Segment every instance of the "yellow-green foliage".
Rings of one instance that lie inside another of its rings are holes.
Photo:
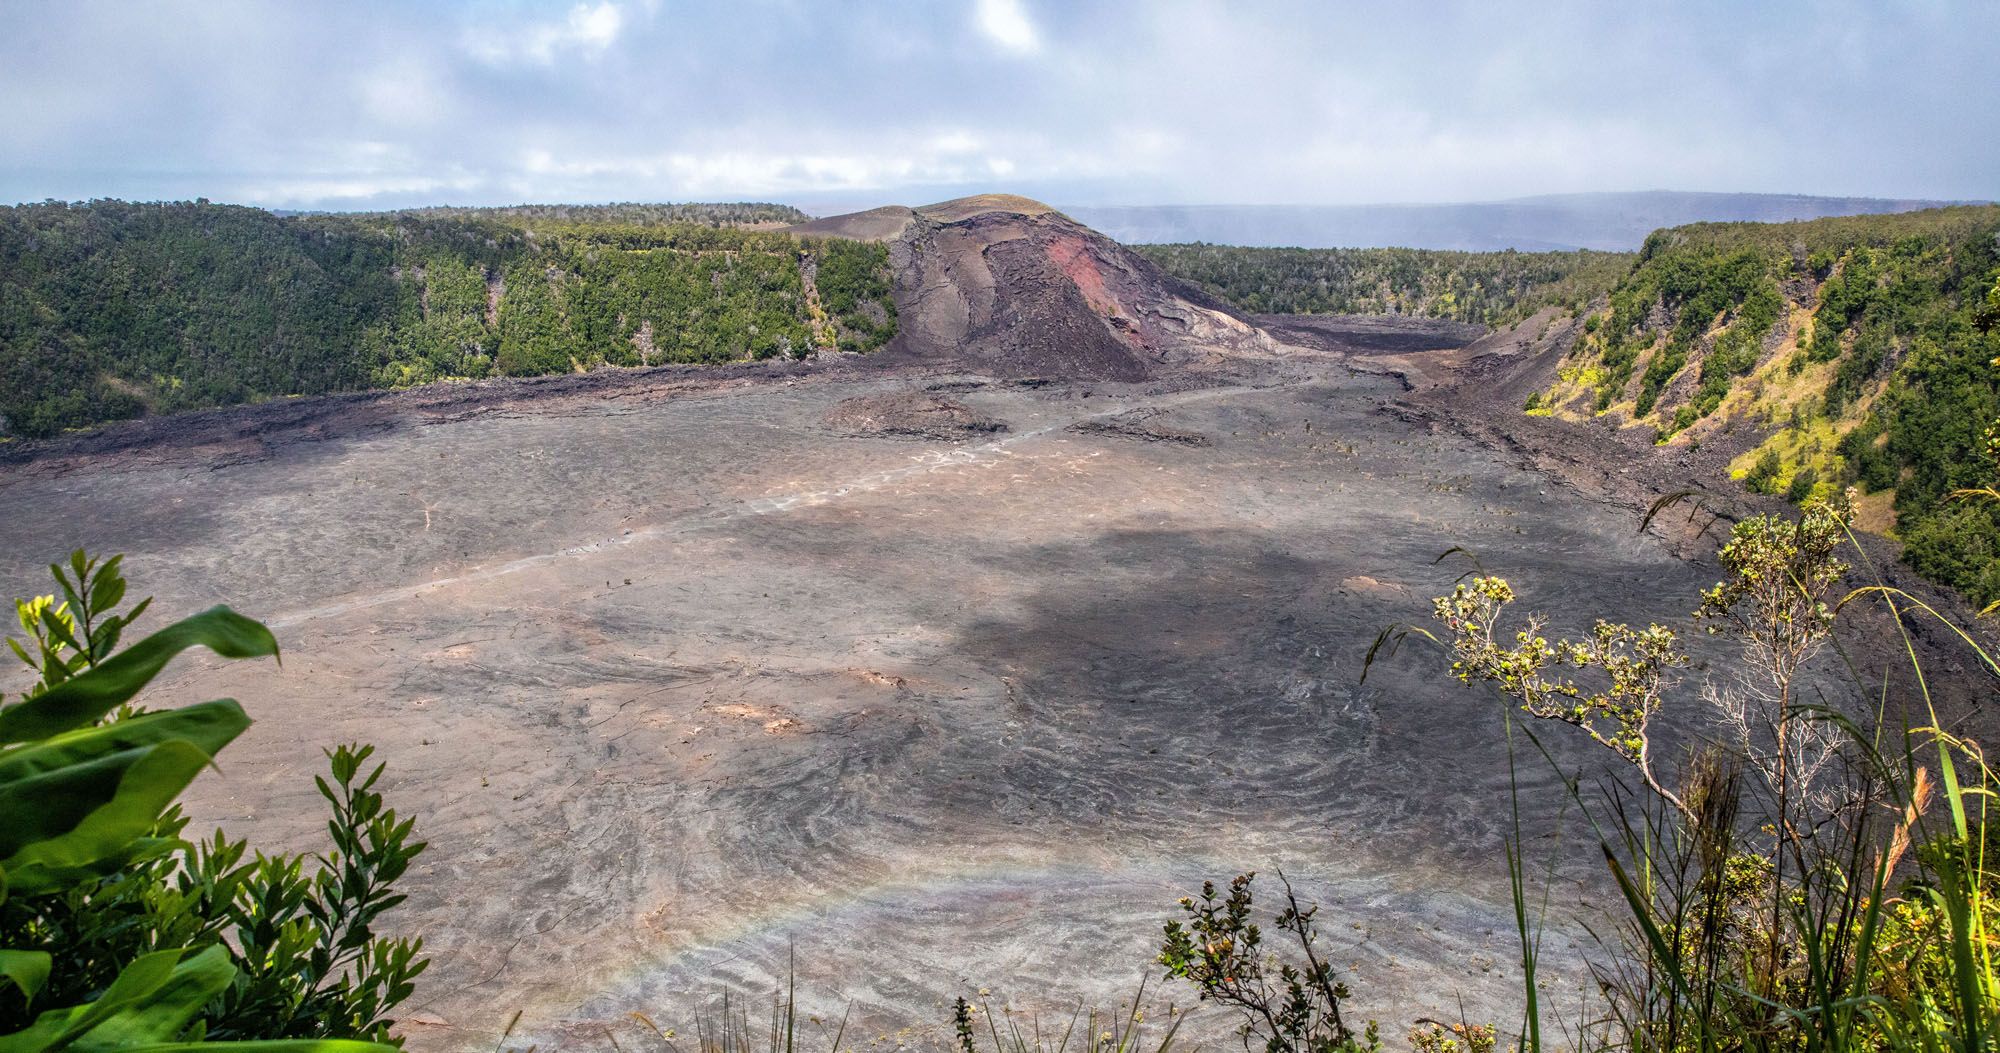
[[[1544,414],[1572,419],[1581,419],[1596,409],[1599,391],[1607,384],[1607,373],[1590,351],[1586,350],[1558,368],[1557,380],[1537,401],[1537,409]],[[1577,346],[1583,350],[1596,346],[1587,338]]]
[[[1922,887],[1907,888],[1881,915],[1881,933],[1877,941],[1876,980],[1889,1000],[1935,1016],[1938,1030],[1945,1030],[1945,1023],[1952,1015],[1952,1005],[1940,995],[1951,990],[1955,964],[1950,960],[1953,919],[1938,898]],[[1981,931],[1989,935],[1987,953],[1991,953],[1991,935],[2000,933],[2000,876],[1983,865],[1967,868],[1978,880],[1978,894],[1968,899],[1978,914]],[[1954,842],[1946,840],[1927,848],[1932,853],[1951,850]]]
[[[1826,497],[1840,489],[1839,481],[1846,475],[1846,462],[1838,452],[1840,439],[1851,426],[1846,427],[1825,418],[1806,418],[1783,427],[1757,447],[1737,457],[1730,465],[1730,476],[1760,492],[1789,496],[1798,503],[1814,497]]]

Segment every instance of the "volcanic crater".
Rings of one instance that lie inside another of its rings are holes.
[[[1311,900],[1363,1015],[1491,1018],[1513,1003],[1516,939],[1501,846],[1512,819],[1499,701],[1455,684],[1434,652],[1363,662],[1382,627],[1418,621],[1464,567],[1437,557],[1457,547],[1517,581],[1530,604],[1637,619],[1681,615],[1714,574],[1641,529],[1633,502],[1576,489],[1397,405],[1411,383],[1373,358],[1462,346],[1478,334],[1397,320],[1258,325],[1043,205],[998,196],[814,222],[805,231],[889,242],[903,330],[884,352],[791,365],[635,370],[280,404],[148,422],[11,452],[0,472],[0,577],[20,595],[40,589],[43,565],[75,544],[117,553],[162,618],[224,601],[273,625],[284,664],[182,659],[156,686],[152,705],[238,697],[257,723],[193,789],[193,820],[278,846],[313,848],[324,831],[312,780],[325,745],[368,740],[390,766],[384,789],[429,841],[392,928],[422,934],[436,961],[403,1019],[413,1050],[491,1049],[518,1009],[515,1040],[559,1049],[641,1031],[633,1012],[682,1028],[724,988],[761,999],[795,968],[802,1006],[824,1022],[852,1009],[858,1045],[894,1045],[944,1034],[957,995],[1049,1014],[1130,997],[1181,894],[1244,870],[1281,871]],[[1603,892],[1590,861],[1538,838],[1532,848],[1558,861],[1543,970],[1559,998],[1583,985],[1577,905]],[[1558,775],[1533,764],[1519,769],[1531,833],[1552,839]],[[1188,1033],[1219,1033],[1228,1021],[1210,1011]]]

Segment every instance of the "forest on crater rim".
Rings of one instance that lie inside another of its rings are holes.
[[[196,202],[142,204],[107,200],[0,207],[0,434],[42,437],[123,418],[306,395],[505,375],[539,375],[611,365],[717,362],[880,348],[897,331],[886,250],[880,245],[830,239],[800,239],[774,227],[803,218],[796,210],[776,205],[621,205],[419,210],[395,213],[278,215],[261,209]]]

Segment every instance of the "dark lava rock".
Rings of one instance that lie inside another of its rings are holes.
[[[1008,431],[1009,427],[1005,421],[981,413],[955,400],[934,392],[905,392],[888,394],[860,396],[841,401],[823,418],[828,426],[845,434],[856,436],[895,436],[947,441],[960,441]]]

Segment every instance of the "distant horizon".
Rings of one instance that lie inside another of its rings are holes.
[[[769,204],[795,208],[817,217],[885,207],[917,207],[986,194],[1014,194],[1059,208],[1120,209],[1411,209],[1509,205],[1593,198],[1664,196],[1839,201],[1947,207],[2000,204],[2000,198],[1937,198],[1918,195],[1846,194],[1776,191],[1685,190],[1662,187],[1628,190],[1590,190],[1532,193],[1506,197],[1444,200],[1306,201],[1259,202],[1223,200],[1182,201],[1138,200],[1092,202],[1067,201],[1004,189],[967,188],[944,197],[913,195],[873,197],[861,192],[850,196],[854,202],[874,202],[820,212],[828,206],[815,195],[760,196],[727,194],[701,197],[640,197],[592,199],[519,199],[484,201],[437,201],[389,206],[321,207],[282,206],[203,195],[144,198],[107,195],[77,198],[46,198],[8,202],[4,207],[23,207],[57,202],[73,206],[101,200],[141,204],[207,203],[226,206],[256,208],[276,214],[317,215],[346,215],[445,209],[501,209],[523,207],[602,207],[622,205]]]
[[[1467,252],[1631,252],[1641,249],[1654,231],[1707,222],[1777,223],[1991,204],[1976,201],[1744,192],[1651,190],[1539,194],[1499,200],[1461,202],[1297,205],[1205,203],[1092,205],[1061,201],[1038,201],[1123,244],[1202,243],[1260,248],[1345,249],[1401,248]],[[501,204],[422,203],[395,208],[347,209],[276,209],[196,198],[213,205],[259,209],[276,216],[328,216],[524,209],[676,208],[717,204],[763,204],[812,220],[885,208],[917,208],[969,197],[1013,197],[1032,201],[1027,195],[994,190],[951,197],[913,196],[886,202],[874,195],[843,200],[793,197],[791,201],[717,198],[705,201],[518,201]],[[783,211],[759,218],[764,223],[786,223]]]

